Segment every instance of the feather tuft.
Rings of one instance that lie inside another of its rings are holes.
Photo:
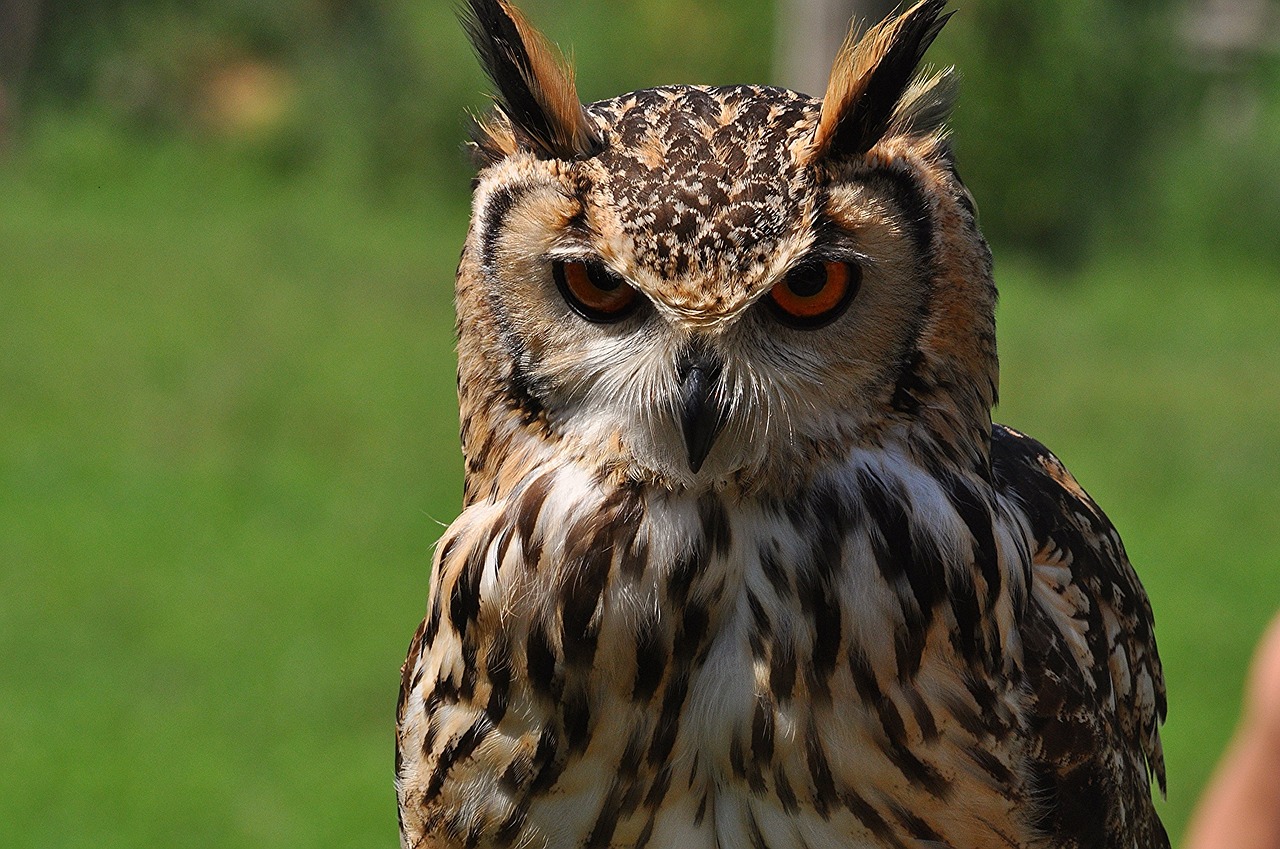
[[[951,15],[942,13],[946,0],[922,0],[901,15],[886,19],[860,36],[856,28],[851,30],[835,61],[810,155],[813,162],[832,157],[863,155],[905,116],[901,107],[914,88],[912,79],[925,52]],[[938,101],[921,101],[912,115],[935,117],[938,108],[950,103],[948,98]],[[932,80],[933,85],[943,84],[940,94],[947,92],[946,73]],[[914,92],[911,102],[916,102],[930,86]],[[909,119],[905,126],[915,126],[917,122]]]
[[[463,24],[487,74],[495,86],[498,109],[509,123],[509,130],[496,123],[480,123],[477,145],[485,157],[503,151],[509,142],[507,132],[513,133],[524,146],[544,157],[562,159],[582,159],[598,154],[603,146],[599,133],[592,127],[578,98],[573,70],[544,36],[530,25],[520,11],[507,0],[469,0],[461,15]]]

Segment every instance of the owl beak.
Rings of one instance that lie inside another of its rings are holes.
[[[722,369],[722,364],[708,356],[691,357],[681,367],[679,374],[681,385],[681,422],[691,471],[695,474],[699,472],[715,441],[724,423],[719,401],[714,390]]]

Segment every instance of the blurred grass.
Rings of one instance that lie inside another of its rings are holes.
[[[4,267],[0,285],[0,593],[0,763],[0,844],[8,846],[371,846],[395,843],[390,764],[396,671],[424,602],[431,543],[457,510],[460,474],[453,373],[451,278],[466,216],[461,209],[377,210],[330,186],[266,190],[248,173],[222,165],[215,152],[163,147],[127,157],[92,132],[72,132],[1,175],[0,232]]]
[[[182,845],[229,847],[393,845],[392,714],[403,650],[424,606],[431,543],[459,507],[460,477],[453,378],[451,280],[467,217],[456,187],[380,203],[334,179],[269,180],[211,147],[151,142],[139,145],[88,124],[54,124],[0,171],[0,761],[0,844],[15,847]],[[1280,298],[1266,269],[1127,254],[1096,262],[1072,277],[1046,281],[1041,267],[1000,258],[1003,421],[1038,436],[1058,452],[1118,524],[1154,602],[1173,706],[1165,735],[1171,781],[1165,818],[1177,835],[1234,719],[1240,682],[1251,644],[1280,600],[1275,562],[1280,546],[1275,462],[1280,455]]]

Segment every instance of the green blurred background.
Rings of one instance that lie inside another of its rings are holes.
[[[311,847],[395,845],[392,718],[402,652],[423,610],[432,543],[458,510],[461,478],[453,381],[451,281],[467,218],[466,110],[485,107],[484,83],[447,3],[440,0],[2,0],[0,15],[0,844],[7,847],[124,846]],[[1171,787],[1162,811],[1176,838],[1231,728],[1250,647],[1280,600],[1280,341],[1280,10],[1270,1],[955,0],[958,11],[930,58],[959,65],[966,81],[954,124],[960,161],[997,254],[1004,401],[997,418],[1036,435],[1058,451],[1119,525],[1155,605],[1172,706],[1165,736]],[[584,98],[662,83],[776,81],[772,0],[525,0],[530,17],[575,54]]]

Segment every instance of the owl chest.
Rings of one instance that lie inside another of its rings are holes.
[[[420,698],[409,698],[409,748],[424,751],[420,769],[429,816],[467,818],[472,834],[507,837],[516,826],[525,839],[550,846],[666,846],[873,847],[901,845],[913,836],[956,848],[981,845],[987,822],[1018,834],[1016,807],[991,774],[1016,771],[1014,743],[997,744],[984,723],[1016,724],[1017,704],[1007,692],[971,698],[944,618],[910,620],[902,586],[887,579],[870,533],[847,527],[835,534],[771,510],[731,510],[703,501],[646,508],[644,521],[619,533],[591,532],[586,520],[544,514],[536,547],[499,529],[441,573],[432,598],[441,623],[421,655]],[[478,593],[475,605],[465,604],[469,585]]]
[[[759,514],[717,527],[703,512],[686,538],[663,542],[654,530],[649,540],[652,556],[635,579],[610,582],[594,615],[599,641],[591,667],[581,669],[586,738],[557,781],[557,790],[538,809],[559,824],[581,810],[616,813],[605,818],[615,846],[633,846],[647,834],[659,846],[767,845],[771,847],[896,845],[885,835],[948,835],[952,846],[968,845],[961,839],[979,821],[1006,823],[1010,834],[1020,829],[1009,799],[970,757],[984,732],[966,729],[950,715],[945,698],[966,686],[947,647],[945,622],[910,635],[897,591],[877,568],[869,539],[846,533],[836,545],[815,539],[810,529]],[[934,809],[957,793],[967,801],[959,813],[929,825],[905,812]],[[903,651],[916,653],[910,682],[899,677]],[[682,525],[670,520],[661,526],[668,532]],[[566,693],[578,686],[566,679]]]
[[[617,755],[621,763],[641,751],[638,768],[681,773],[685,785],[771,787],[785,795],[789,776],[799,788],[811,786],[816,742],[825,735],[849,741],[870,739],[877,722],[874,705],[864,704],[849,670],[851,649],[863,665],[884,664],[888,679],[894,656],[893,635],[904,627],[869,575],[855,559],[828,565],[814,562],[810,546],[797,541],[795,529],[761,520],[733,526],[730,542],[701,539],[667,563],[651,562],[648,580],[610,587],[599,612],[600,644],[588,689],[597,734],[628,741]]]

